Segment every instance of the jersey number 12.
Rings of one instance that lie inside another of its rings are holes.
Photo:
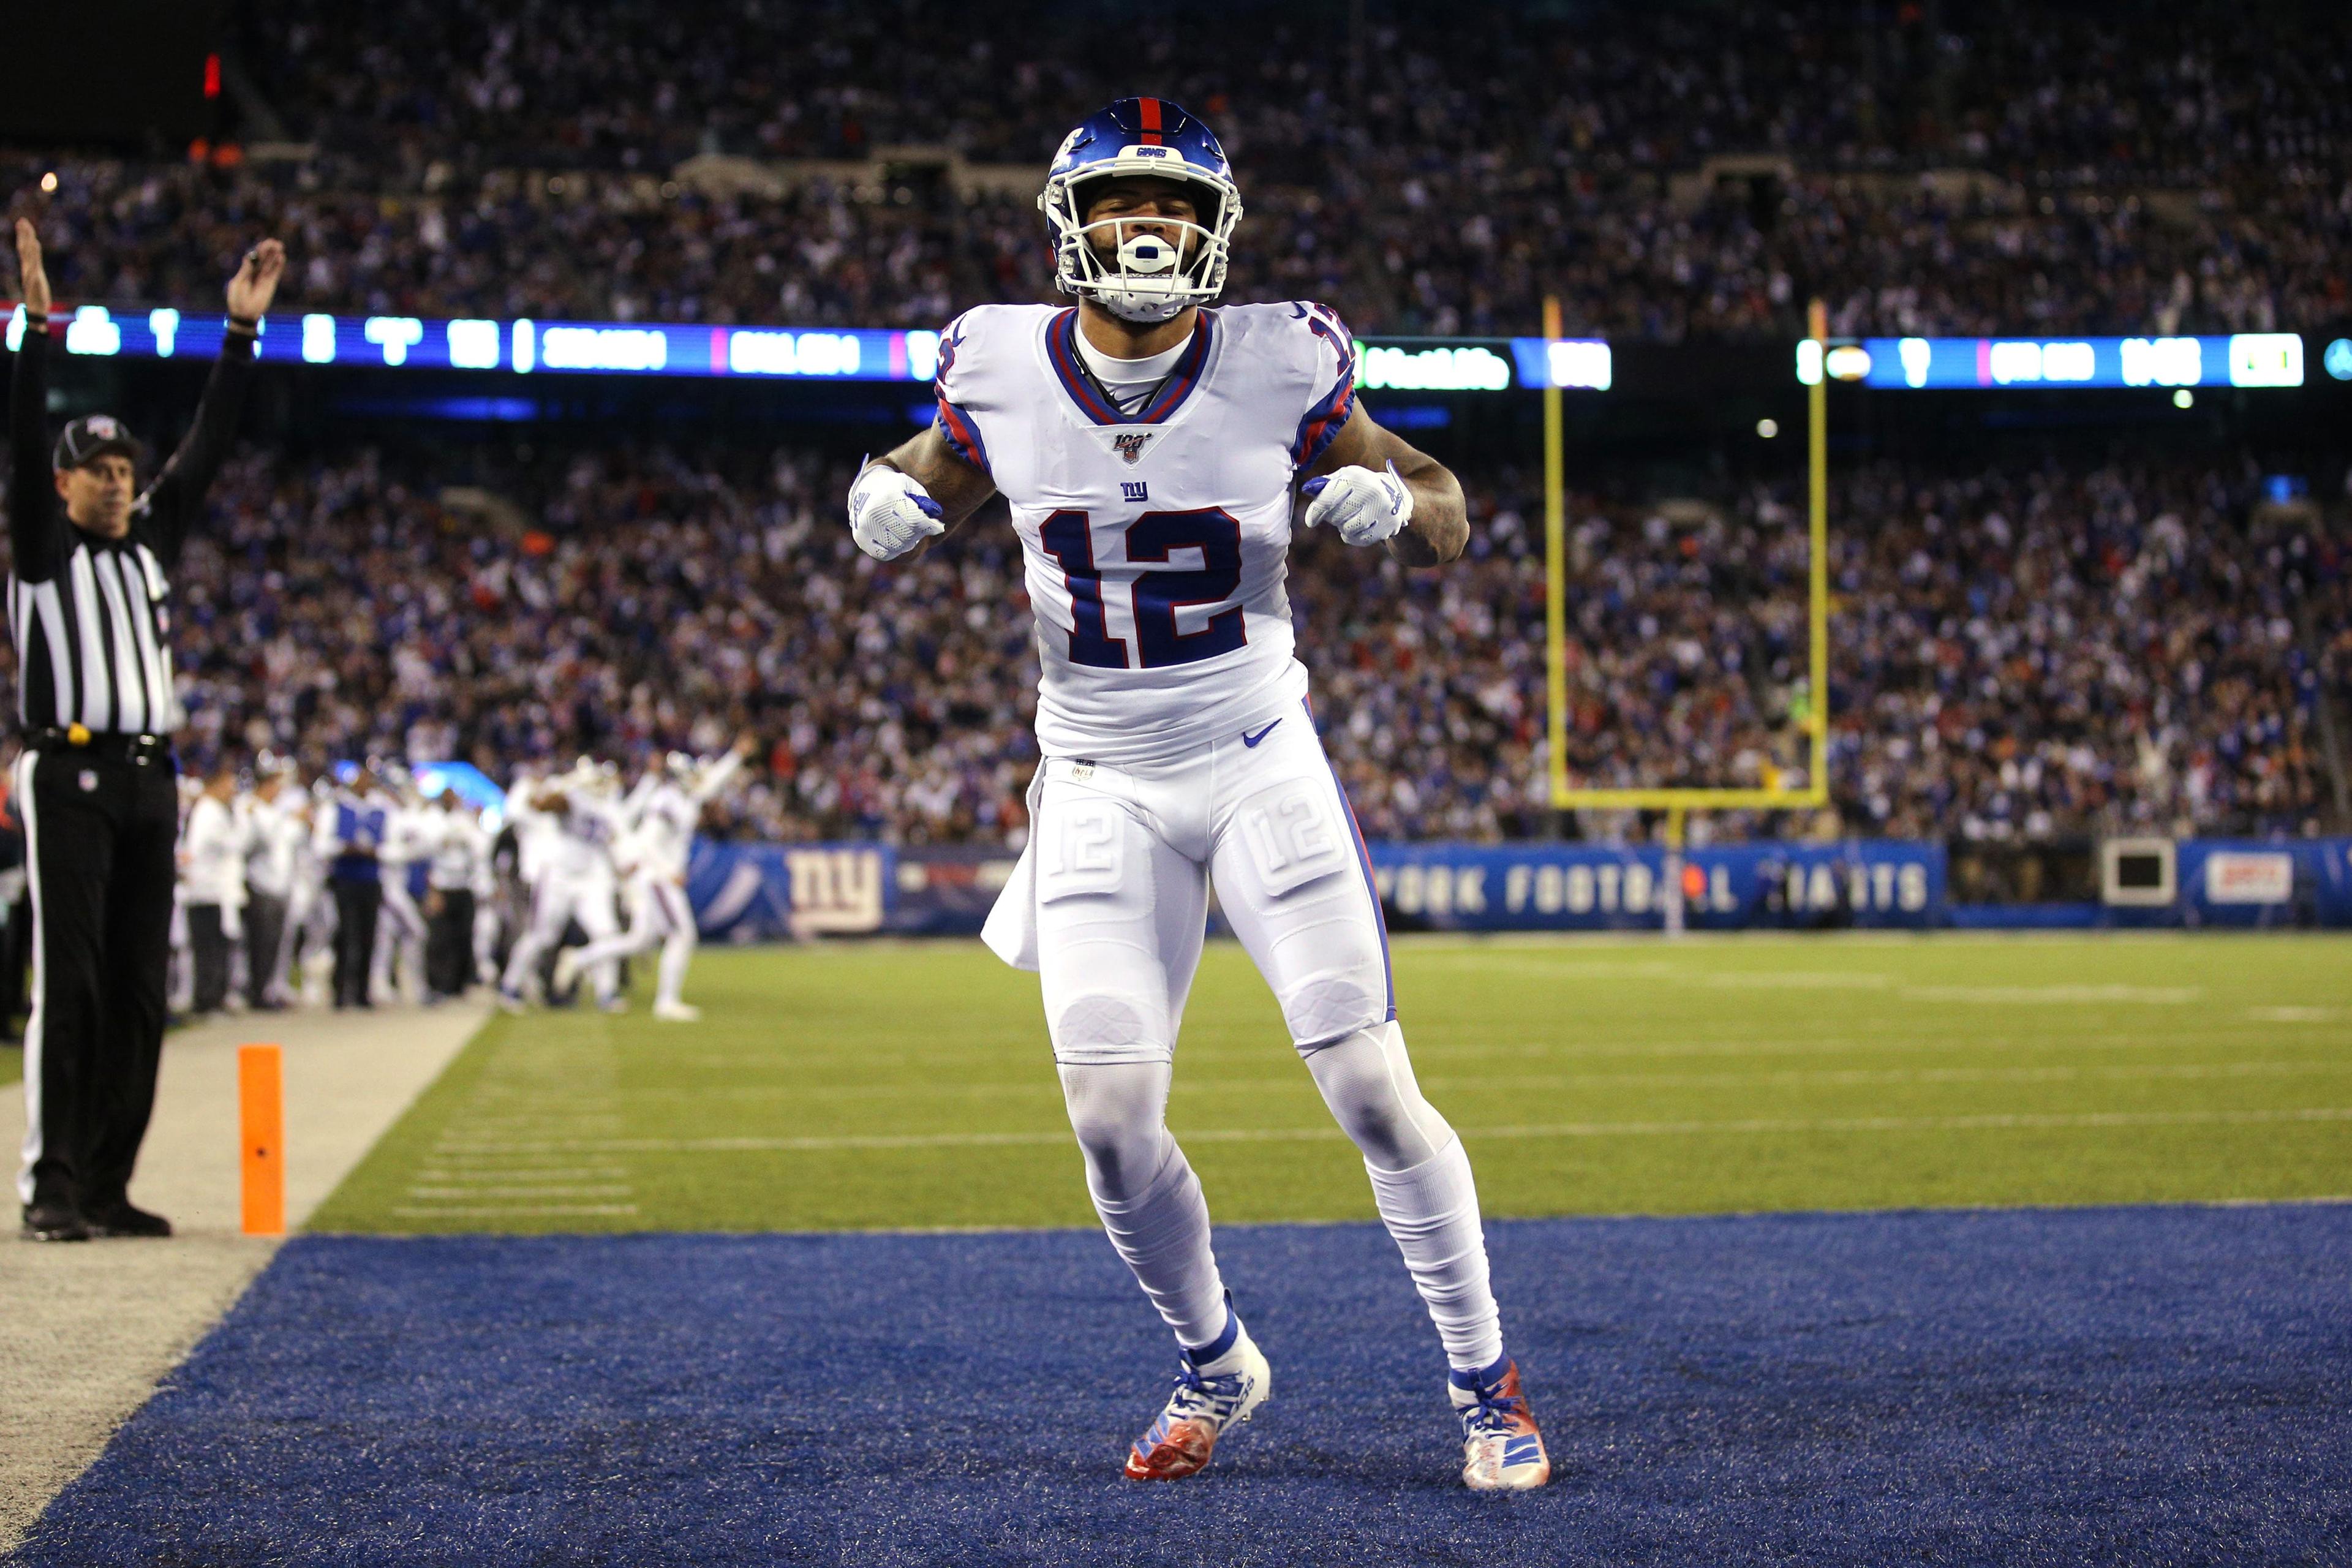
[[[1138,565],[1169,562],[1175,549],[1199,549],[1203,569],[1144,571],[1132,583],[1132,613],[1142,668],[1160,668],[1209,659],[1244,647],[1246,640],[1244,610],[1238,605],[1213,616],[1202,629],[1189,634],[1178,631],[1177,610],[1223,603],[1238,590],[1242,574],[1240,524],[1229,512],[1215,509],[1145,512],[1129,524],[1124,535],[1126,560]],[[1108,668],[1133,668],[1125,641],[1108,635],[1102,580],[1094,558],[1088,512],[1066,509],[1050,514],[1040,527],[1041,547],[1063,568],[1072,601],[1071,660],[1077,665]]]

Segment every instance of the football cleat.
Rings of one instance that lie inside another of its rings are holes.
[[[1448,1394],[1462,1425],[1465,1442],[1464,1482],[1473,1490],[1502,1491],[1530,1489],[1547,1485],[1551,1472],[1542,1438],[1522,1389],[1516,1363],[1506,1357],[1497,1371],[1482,1382],[1477,1374],[1454,1372],[1449,1380]]]
[[[503,1012],[512,1015],[522,1015],[527,1009],[527,1004],[522,994],[517,992],[500,989],[498,998],[498,1005]]]
[[[1127,1479],[1133,1481],[1178,1481],[1206,1466],[1220,1432],[1245,1422],[1274,1388],[1274,1372],[1247,1333],[1241,1335],[1241,1366],[1213,1376],[1203,1373],[1186,1356],[1166,1409],[1127,1453]]]
[[[676,1022],[696,1022],[701,1017],[701,1010],[697,1006],[678,1001],[656,1001],[651,1015],[657,1020]]]

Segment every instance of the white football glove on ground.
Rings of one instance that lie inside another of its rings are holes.
[[[1311,501],[1304,517],[1305,526],[1332,525],[1348,545],[1360,547],[1383,542],[1402,531],[1412,518],[1412,492],[1398,475],[1391,459],[1383,474],[1355,465],[1341,468],[1328,476],[1307,479],[1301,491]]]
[[[854,540],[864,552],[879,561],[892,561],[910,552],[925,539],[945,532],[940,506],[917,479],[887,466],[867,467],[856,479],[848,496],[848,515]]]

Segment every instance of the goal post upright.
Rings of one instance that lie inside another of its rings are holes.
[[[1566,752],[1567,683],[1565,606],[1565,492],[1561,391],[1547,375],[1543,397],[1546,571],[1547,697],[1549,792],[1556,805],[1569,790]],[[1543,304],[1543,332],[1548,342],[1559,340],[1563,324],[1558,297],[1547,296]]]
[[[1829,609],[1827,424],[1826,410],[1828,375],[1817,374],[1808,389],[1809,542],[1810,569],[1809,595],[1810,652],[1806,721],[1810,734],[1808,792],[1820,805],[1828,804]],[[1825,301],[1814,298],[1808,307],[1808,332],[1818,353],[1826,351],[1827,318]]]

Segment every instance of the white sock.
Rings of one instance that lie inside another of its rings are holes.
[[[696,946],[694,934],[688,932],[677,932],[667,938],[663,944],[659,962],[657,989],[657,1005],[673,1005],[681,1001],[682,984]]]
[[[1209,1214],[1198,1178],[1171,1135],[1165,1139],[1162,1163],[1142,1193],[1131,1201],[1113,1202],[1095,1194],[1094,1202],[1111,1241],[1183,1348],[1212,1346],[1227,1326],[1224,1289],[1211,1247]]]
[[[1403,1171],[1383,1171],[1366,1163],[1378,1211],[1398,1247],[1440,1336],[1452,1368],[1483,1370],[1503,1355],[1498,1310],[1492,1293],[1473,1173],[1465,1150],[1454,1136],[1434,1156]]]

